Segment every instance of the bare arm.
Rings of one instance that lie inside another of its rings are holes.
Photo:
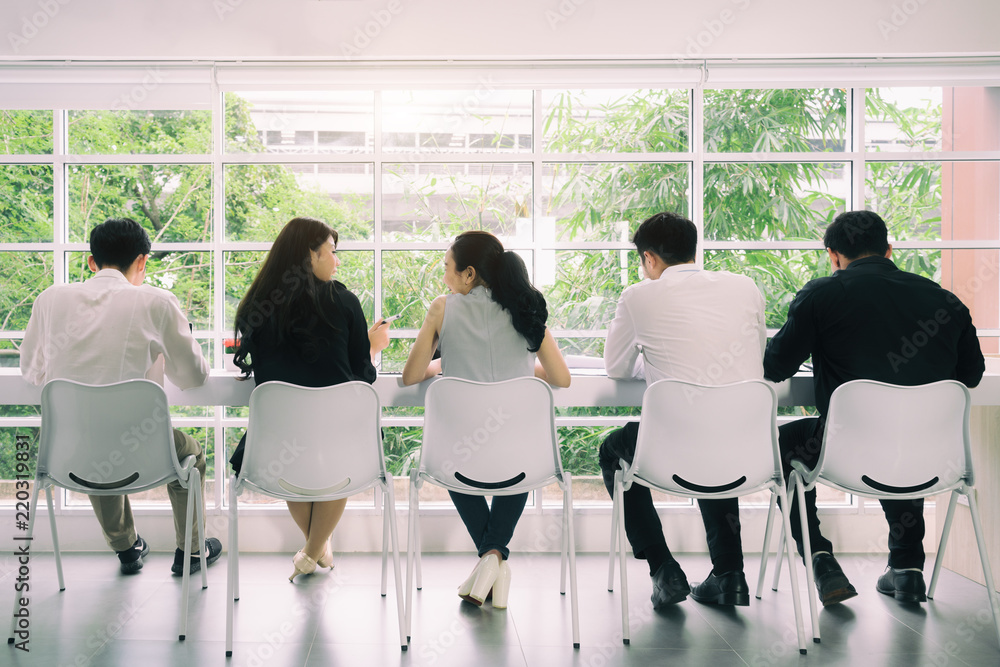
[[[370,351],[370,356],[373,365],[378,354],[387,347],[390,341],[389,332],[391,325],[383,319],[372,326],[368,331],[368,335]]]
[[[438,343],[445,310],[446,296],[439,296],[432,303],[411,350],[402,374],[402,381],[404,385],[412,385],[434,376],[440,372],[440,361],[432,362],[432,357]]]
[[[535,376],[540,378],[552,385],[558,387],[570,387],[571,378],[569,370],[560,350],[550,330],[546,329],[545,335],[537,354]]]

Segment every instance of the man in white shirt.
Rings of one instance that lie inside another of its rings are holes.
[[[658,213],[642,223],[633,237],[646,279],[623,290],[614,319],[609,326],[604,355],[608,377],[623,379],[643,376],[649,384],[666,377],[706,384],[721,384],[763,377],[762,357],[766,341],[763,298],[752,279],[727,272],[704,271],[694,264],[698,232],[693,222],[671,213]],[[699,501],[713,565],[709,578],[691,589],[681,568],[670,553],[648,488],[637,484],[624,494],[625,528],[636,558],[647,560],[653,582],[652,602],[655,609],[682,601],[689,594],[703,604],[749,605],[749,591],[744,574],[737,499]],[[633,460],[639,423],[631,422],[608,436],[600,448],[600,462],[606,487],[613,494],[614,475],[620,459]]]
[[[176,297],[166,290],[143,284],[151,244],[147,232],[135,221],[125,218],[108,220],[91,230],[89,266],[97,274],[83,283],[53,285],[41,293],[35,301],[20,350],[20,367],[24,379],[39,386],[52,379],[67,379],[92,384],[106,384],[145,377],[163,384],[163,373],[181,389],[203,385],[210,371]],[[89,496],[109,546],[117,552],[123,574],[139,572],[150,546],[137,534],[127,495],[115,496]],[[182,575],[187,491],[175,481],[167,486],[173,512],[177,544],[172,572]],[[204,485],[205,459],[198,442],[175,428],[173,437],[179,459],[194,455]],[[207,562],[214,562],[221,553],[221,543],[215,537],[205,540]],[[201,547],[192,535],[191,553],[198,554]],[[200,570],[200,560],[192,557],[191,572]]]

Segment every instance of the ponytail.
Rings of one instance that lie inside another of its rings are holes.
[[[490,288],[493,300],[509,313],[515,330],[528,341],[528,352],[537,352],[544,338],[548,313],[544,297],[530,282],[525,264],[518,254],[511,251],[504,251],[502,244],[494,235],[484,231],[469,231],[459,235],[450,249],[458,272],[472,266],[483,282]]]
[[[528,341],[528,352],[537,352],[544,338],[548,313],[544,297],[529,281],[526,267],[521,257],[513,251],[506,251],[497,260],[490,285],[493,299],[510,314],[515,330]]]

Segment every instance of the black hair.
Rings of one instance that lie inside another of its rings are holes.
[[[98,268],[113,267],[123,271],[127,270],[140,255],[150,254],[151,242],[145,229],[137,222],[130,218],[109,218],[104,222],[95,226],[91,231],[89,237],[90,251]]]
[[[530,282],[525,264],[517,253],[510,251],[505,252],[501,243],[493,234],[483,231],[468,231],[459,235],[450,248],[457,272],[463,271],[472,265],[478,277],[490,288],[493,300],[509,313],[515,330],[528,341],[528,351],[537,352],[544,338],[548,312],[544,296]]]
[[[697,229],[692,221],[671,212],[661,212],[650,217],[640,224],[633,237],[632,241],[641,257],[647,251],[653,252],[667,265],[681,264],[694,261],[697,247]]]
[[[313,272],[311,251],[316,251],[331,237],[335,246],[338,241],[338,233],[322,221],[307,217],[296,217],[288,222],[279,233],[249,288],[237,308],[235,320],[235,337],[240,341],[233,362],[242,372],[245,379],[252,373],[252,353],[262,334],[272,336],[277,345],[292,340],[307,359],[319,357],[318,339],[308,331],[308,325],[318,317],[333,326],[320,304],[320,296],[324,290],[334,290],[334,283],[320,281]]]
[[[887,228],[885,222],[877,213],[866,210],[844,212],[839,214],[829,226],[824,235],[824,246],[840,254],[850,260],[872,255],[884,257],[889,248]]]

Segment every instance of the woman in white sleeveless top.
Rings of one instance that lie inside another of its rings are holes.
[[[516,253],[504,250],[499,240],[487,231],[471,231],[460,234],[446,254],[444,281],[452,293],[434,300],[413,346],[403,372],[403,384],[413,384],[438,374],[486,382],[495,382],[519,377],[535,375],[558,387],[570,386],[570,374],[553,336],[546,327],[547,311],[544,296],[530,284],[524,263]],[[484,497],[448,492],[476,545],[480,559],[472,573],[459,589],[459,596],[479,607],[492,591],[494,608],[506,608],[510,579],[507,545],[527,500],[527,493],[510,496],[494,496],[489,506]],[[431,360],[436,347],[442,352],[440,360]]]

